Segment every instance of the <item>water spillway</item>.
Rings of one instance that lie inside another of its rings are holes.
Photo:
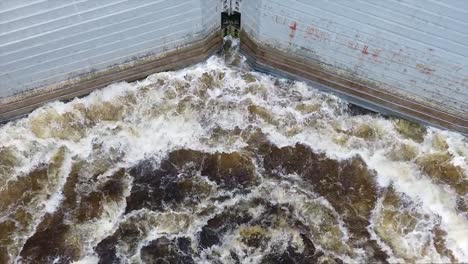
[[[165,261],[171,263],[286,263],[425,262],[462,262],[468,259],[467,172],[468,143],[464,137],[455,133],[420,126],[401,119],[387,119],[302,83],[274,77],[250,70],[243,57],[229,53],[227,60],[220,54],[205,62],[179,71],[158,73],[135,83],[120,82],[67,103],[53,102],[36,110],[27,117],[9,123],[0,128],[0,162],[1,262],[82,263],[116,263]]]
[[[468,262],[468,141],[462,134],[415,123],[400,118],[384,116],[352,104],[341,97],[322,91],[322,86],[255,71],[266,65],[238,52],[237,40],[227,38],[222,51],[205,61],[179,70],[156,73],[134,82],[120,81],[81,97],[64,102],[54,101],[40,107],[25,117],[0,126],[0,263],[387,263],[420,262],[455,263]]]

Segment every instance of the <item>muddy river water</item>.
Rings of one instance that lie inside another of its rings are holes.
[[[332,95],[321,92],[308,85],[252,71],[237,54],[212,56],[208,61],[179,71],[158,73],[136,83],[116,83],[70,102],[53,102],[36,110],[27,117],[0,126],[0,263],[305,263],[468,262],[468,141],[459,134],[417,125],[401,119],[386,117],[356,107]]]

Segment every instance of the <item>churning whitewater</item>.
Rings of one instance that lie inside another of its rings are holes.
[[[25,118],[3,125],[0,130],[0,263],[283,263],[468,262],[468,140],[459,134],[419,126],[401,119],[387,118],[358,108],[334,96],[317,90],[305,84],[251,71],[240,56],[228,49],[225,54],[215,56],[203,63],[179,71],[158,73],[136,83],[116,83],[70,102],[54,102],[38,109]]]

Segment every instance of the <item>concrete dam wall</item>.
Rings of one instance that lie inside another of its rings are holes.
[[[91,1],[82,0],[66,1],[7,0],[0,3],[0,120],[6,120],[27,113],[47,101],[67,99],[83,95],[116,81],[131,81],[143,78],[152,73],[181,67],[204,60],[222,46],[221,12],[228,10],[241,18],[241,50],[255,68],[314,83],[317,87],[332,91],[359,105],[384,113],[399,115],[418,121],[468,134],[468,2],[461,0],[361,1],[253,0],[165,0],[153,1],[147,0],[129,1],[113,0]]]
[[[219,48],[222,42],[220,27],[221,2],[217,0],[139,0],[135,1],[107,0],[92,1],[82,0],[65,1],[59,0],[38,1],[34,0],[5,0],[0,2],[0,120],[6,120],[27,113],[47,101],[68,99],[88,93],[93,90],[117,81],[132,81],[143,78],[155,72],[183,67],[203,60]]]
[[[381,112],[402,115],[434,125],[468,133],[468,2],[447,0],[431,1],[420,0],[406,1],[318,1],[296,0],[260,0],[242,2],[242,21],[241,49],[250,59],[256,67],[319,83],[346,97],[356,103]]]

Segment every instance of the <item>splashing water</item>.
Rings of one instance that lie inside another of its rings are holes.
[[[377,262],[468,262],[468,144],[466,138],[458,134],[420,126],[401,119],[387,118],[362,110],[332,95],[321,92],[301,82],[294,82],[251,71],[233,50],[228,58],[218,55],[201,64],[174,72],[157,73],[140,82],[114,84],[68,103],[54,102],[38,109],[25,118],[4,125],[0,129],[0,262],[41,263],[336,263]]]

